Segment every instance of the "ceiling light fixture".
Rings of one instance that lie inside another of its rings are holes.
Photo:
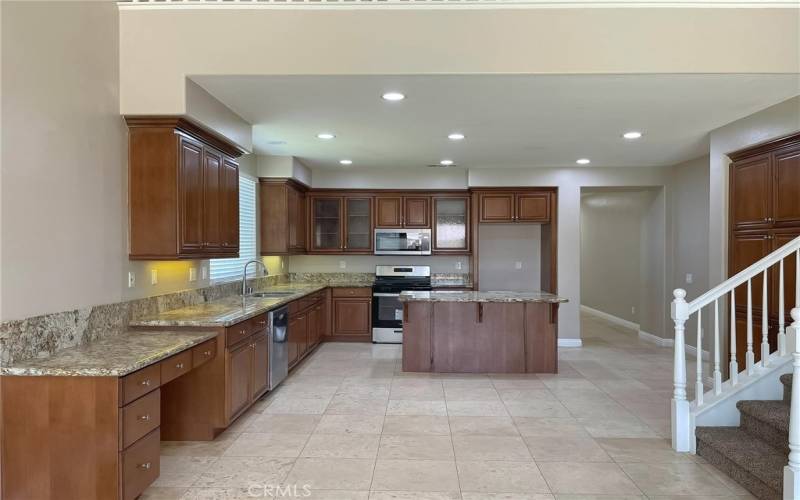
[[[342,165],[350,165],[353,163],[352,160],[348,159],[343,159],[338,162]]]
[[[577,164],[584,165],[591,163],[590,159],[586,158],[581,158],[576,161]]]
[[[387,92],[382,95],[382,99],[389,101],[400,101],[404,99],[405,99],[405,95],[399,92]]]
[[[317,138],[325,140],[335,139],[335,135],[331,133],[323,132],[324,133],[319,133],[317,134]]]
[[[623,138],[631,140],[637,139],[641,138],[643,134],[641,132],[637,131],[630,131],[623,134]]]
[[[454,164],[454,161],[450,159],[444,159],[440,161],[439,164],[443,166],[450,166]]]
[[[461,133],[452,133],[448,135],[448,139],[455,141],[459,141],[465,139],[465,135]]]

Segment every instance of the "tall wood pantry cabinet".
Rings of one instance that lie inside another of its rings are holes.
[[[130,259],[185,259],[235,257],[239,254],[239,168],[237,158],[244,152],[231,143],[183,118],[177,117],[125,117],[129,130],[129,197]]]
[[[732,276],[789,242],[800,235],[800,132],[728,154],[731,160],[729,175],[729,238],[728,275]],[[768,337],[772,351],[777,347],[777,336],[779,325],[779,266],[773,266],[767,274],[767,303]],[[739,366],[744,366],[744,355],[746,351],[747,307],[747,284],[737,287],[735,292],[736,310],[737,352]],[[753,328],[754,344],[760,344],[762,334],[763,300],[763,279],[760,275],[752,280]],[[795,268],[794,255],[784,260],[784,299],[785,325],[792,323],[788,313],[795,304]],[[756,360],[760,360],[760,350],[756,345],[754,352]]]

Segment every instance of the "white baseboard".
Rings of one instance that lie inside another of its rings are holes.
[[[656,344],[656,345],[664,347],[669,347],[674,345],[674,339],[664,338],[655,335],[644,331],[639,329],[638,335],[641,340]]]
[[[604,319],[611,322],[630,329],[637,330],[639,329],[639,325],[635,323],[599,310],[583,305],[580,306],[581,311]]]
[[[558,347],[582,347],[582,341],[580,338],[574,339],[576,338],[558,338]]]

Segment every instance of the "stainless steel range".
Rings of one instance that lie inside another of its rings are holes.
[[[386,266],[378,265],[376,269],[376,278],[373,286],[372,317],[372,327],[373,343],[402,343],[402,326],[403,308],[399,298],[400,292],[407,290],[431,290],[430,266]]]

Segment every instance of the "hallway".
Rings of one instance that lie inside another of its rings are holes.
[[[323,344],[275,393],[265,398],[213,443],[162,443],[161,476],[142,499],[247,499],[297,496],[318,499],[548,499],[748,499],[752,496],[698,457],[674,453],[669,446],[669,402],[672,390],[672,350],[638,340],[634,333],[592,316],[583,315],[583,348],[561,348],[559,375],[444,376],[401,373],[399,345]]]

